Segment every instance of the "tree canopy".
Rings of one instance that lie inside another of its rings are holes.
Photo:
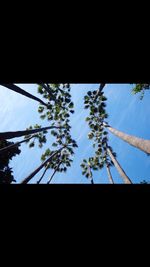
[[[150,89],[150,84],[137,84],[133,87],[132,92],[134,94],[140,93],[140,99],[142,100],[144,96],[145,91]]]
[[[74,138],[74,133],[71,125],[71,121],[75,112],[75,107],[71,93],[71,87],[70,83],[60,84],[41,83],[37,85],[37,90],[39,97],[27,92],[18,86],[13,84],[1,84],[5,87],[21,96],[29,98],[28,100],[36,101],[37,105],[37,111],[41,120],[41,125],[40,125],[33,121],[33,125],[27,125],[27,128],[21,131],[7,132],[0,132],[0,184],[9,184],[17,181],[17,177],[14,178],[12,169],[9,165],[12,158],[17,156],[21,153],[20,146],[24,143],[31,149],[41,149],[41,164],[34,170],[25,177],[22,177],[22,183],[28,183],[41,171],[43,171],[41,175],[37,180],[37,184],[42,183],[45,175],[48,175],[47,184],[51,183],[56,173],[67,173],[68,169],[72,166],[74,160],[74,156],[78,147],[78,142]],[[89,90],[84,96],[83,108],[89,113],[85,120],[89,128],[89,135],[84,137],[87,138],[91,141],[94,151],[88,158],[84,158],[78,167],[81,168],[83,176],[90,180],[90,184],[94,184],[94,175],[95,171],[100,173],[103,168],[107,168],[108,178],[108,183],[115,183],[111,173],[111,168],[115,167],[124,183],[132,183],[132,179],[128,177],[125,171],[119,162],[119,156],[116,151],[114,151],[109,142],[110,131],[118,138],[139,149],[150,155],[150,140],[145,140],[138,137],[132,136],[115,129],[109,125],[109,115],[107,111],[107,99],[105,95],[106,84],[100,84],[97,90]],[[150,89],[150,84],[135,84],[130,92],[134,94],[140,93],[140,99],[144,98],[144,91]],[[22,139],[14,143],[7,140],[7,139],[20,138]],[[44,153],[42,148],[46,146]],[[142,183],[147,183],[144,179]]]
[[[9,164],[13,157],[14,157],[20,154],[21,153],[21,149],[20,151],[19,146],[12,148],[5,153],[0,154],[0,184],[9,184],[13,182],[16,182],[16,180],[13,175],[13,171],[12,168],[10,168]],[[6,140],[1,140],[0,143],[0,149],[7,147],[14,144],[13,142],[9,142]]]

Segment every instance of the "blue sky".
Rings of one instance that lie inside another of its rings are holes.
[[[141,102],[138,95],[133,96],[131,93],[131,85],[127,84],[107,84],[104,90],[107,98],[107,111],[109,115],[109,124],[115,128],[130,134],[146,139],[150,139],[150,121],[149,117],[150,113],[150,95],[149,91],[145,93],[145,97]],[[88,90],[94,90],[98,88],[99,84],[73,84],[71,87],[71,92],[75,107],[75,114],[71,116],[72,136],[77,142],[79,147],[75,150],[74,161],[71,168],[64,174],[57,173],[53,179],[53,183],[90,183],[82,174],[80,164],[83,159],[94,155],[94,150],[92,147],[92,141],[88,140],[87,136],[89,132],[89,128],[84,118],[88,115],[88,112],[82,108],[84,103],[83,99]],[[38,103],[11,91],[4,87],[0,86],[0,132],[7,131],[23,130],[27,127],[37,123],[43,126],[47,126],[47,122],[40,119],[37,111],[38,107]],[[149,169],[150,171],[150,158],[143,152],[129,145],[110,133],[109,136],[109,142],[113,149],[117,154],[117,159],[133,183],[138,183],[143,180],[150,180]],[[21,154],[13,159],[10,164],[14,171],[14,176],[18,183],[42,163],[40,159],[42,153],[49,145],[47,144],[41,149],[37,147],[30,150],[26,144],[22,144],[21,149]],[[108,183],[107,173],[105,169],[94,172],[94,183]],[[31,93],[40,97],[40,96],[37,92],[37,84],[19,84],[20,87]],[[115,183],[122,183],[122,180],[114,166],[111,170],[113,178]],[[42,181],[46,183],[52,172],[53,171],[49,170]],[[43,172],[41,171],[30,183],[35,183]],[[48,143],[51,145],[51,136]],[[15,142],[20,139],[15,138]]]

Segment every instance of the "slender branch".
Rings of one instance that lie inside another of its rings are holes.
[[[59,168],[62,162],[63,161],[61,161],[56,168],[52,175],[47,183],[47,184],[51,184],[50,183],[53,178],[55,174]]]
[[[47,171],[49,167],[47,166],[44,171],[41,177],[37,182],[37,184],[41,184],[40,183],[46,173],[46,171]]]

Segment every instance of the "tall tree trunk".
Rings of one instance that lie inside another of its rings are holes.
[[[95,100],[96,100],[98,96],[102,91],[106,84],[102,84],[104,83],[100,84],[99,89],[98,87],[97,92],[95,96]]]
[[[30,130],[19,131],[11,132],[6,132],[0,133],[0,140],[9,139],[10,139],[14,138],[28,135],[40,132],[51,129],[59,129],[64,127],[50,126],[48,127],[39,128]]]
[[[35,137],[35,136],[36,135],[32,136],[21,141],[20,141],[8,146],[1,149],[0,150],[0,154],[5,153],[14,148],[15,147],[16,147],[25,142],[30,140]]]
[[[94,184],[94,181],[92,177],[91,182],[91,184]]]
[[[110,170],[110,168],[108,164],[106,164],[106,167],[107,171],[110,184],[114,184],[114,183]]]
[[[20,94],[36,101],[47,107],[48,107],[48,105],[40,99],[37,97],[29,93],[17,86],[13,84],[0,84],[1,85],[8,88],[9,89]]]
[[[37,182],[37,184],[41,184],[40,183],[42,180],[48,169],[48,167],[46,167],[41,177]]]
[[[119,173],[123,179],[125,184],[132,184],[131,180],[130,179],[126,174],[125,172],[120,165],[113,155],[110,149],[108,148],[107,147],[107,151],[111,159]]]
[[[47,184],[51,184],[50,183],[53,178],[59,167],[62,163],[63,162],[60,162],[55,170],[47,183]]]
[[[110,126],[105,123],[102,124],[112,133],[126,142],[135,147],[143,151],[148,154],[150,154],[150,140],[145,140],[141,138],[136,137],[131,135],[129,135],[114,128]]]
[[[105,83],[101,83],[99,88],[99,92],[101,92],[105,86],[106,84]]]
[[[27,177],[20,183],[22,184],[26,184],[40,171],[46,164],[50,162],[52,158],[60,152],[64,147],[61,148],[53,154],[43,163],[34,171]]]

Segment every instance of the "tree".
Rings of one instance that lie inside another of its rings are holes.
[[[74,113],[74,105],[71,99],[70,90],[70,86],[67,84],[63,84],[62,86],[58,84],[54,84],[46,85],[46,88],[43,84],[38,87],[38,91],[42,96],[50,101],[49,110],[45,108],[40,106],[38,110],[42,119],[52,120],[51,121],[52,126],[56,121],[58,126],[54,128],[51,132],[51,134],[56,140],[52,143],[52,147],[56,147],[59,148],[55,151],[53,151],[49,148],[46,149],[45,153],[42,154],[41,159],[44,162],[32,173],[26,178],[24,180],[22,183],[28,183],[42,168],[46,168],[40,178],[37,182],[39,184],[49,169],[53,169],[53,175],[49,178],[48,185],[56,173],[57,172],[66,172],[68,167],[70,167],[72,161],[71,157],[74,153],[73,148],[77,147],[76,141],[72,139],[70,132],[71,127],[69,123],[70,121],[70,114]],[[51,88],[51,91],[54,97],[54,101],[49,94],[49,88]],[[34,146],[34,142],[30,143],[30,147]],[[40,137],[39,141],[42,142]],[[41,143],[39,144],[41,148]],[[30,136],[25,136],[28,137]]]
[[[0,184],[9,184],[17,181],[14,178],[12,168],[9,167],[10,160],[17,155],[19,155],[21,152],[20,148],[19,150],[19,145],[8,151],[4,154],[0,154]],[[0,149],[2,149],[4,147],[13,145],[13,142],[9,142],[6,140],[1,140],[0,143]]]
[[[57,87],[57,95],[55,96],[56,102],[55,101],[55,106],[53,105],[51,106],[51,110],[47,113],[42,109],[43,110],[38,113],[45,113],[43,117],[41,118],[49,120],[49,115],[51,120],[57,120],[57,121],[60,126],[63,122],[64,127],[56,130],[52,130],[51,133],[56,139],[52,145],[52,146],[56,147],[65,146],[66,148],[66,154],[64,149],[62,154],[61,153],[55,157],[53,157],[53,159],[50,163],[48,167],[48,169],[54,170],[53,171],[53,172],[47,183],[49,184],[57,172],[67,172],[68,167],[70,167],[72,162],[73,161],[71,157],[74,153],[73,149],[77,147],[76,141],[72,139],[70,132],[71,127],[69,123],[70,121],[70,115],[75,112],[74,111],[74,104],[71,100],[70,90],[70,86],[67,84],[62,86],[60,89],[60,85],[50,85],[51,88],[56,89]],[[45,158],[49,156],[50,151],[49,147],[40,159],[45,160]],[[45,93],[44,90],[43,93]]]
[[[58,126],[59,127],[55,126],[42,127],[41,129],[41,125],[40,127],[39,125],[37,129],[29,129],[21,131],[7,132],[0,133],[0,140],[6,139],[10,139],[18,137],[25,136],[41,132],[44,132],[51,129],[56,129],[60,127]]]
[[[59,153],[59,151],[60,151],[65,147],[62,147],[62,148],[51,154],[49,158],[43,163],[38,167],[28,176],[20,183],[22,184],[26,184],[40,171],[45,165],[51,161],[53,157]]]
[[[126,174],[124,170],[123,170],[121,166],[117,160],[114,156],[113,153],[112,153],[110,148],[108,146],[107,151],[116,168],[118,172],[123,179],[125,184],[132,184],[131,180],[130,179]]]
[[[141,138],[139,138],[135,136],[129,135],[114,128],[110,126],[106,123],[104,121],[103,126],[106,128],[112,133],[124,141],[133,146],[148,154],[150,154],[150,140],[145,140]]]
[[[145,90],[149,90],[150,88],[150,83],[148,84],[135,84],[135,85],[132,89],[132,93],[135,94],[140,93],[141,95],[140,96],[140,100],[142,100],[144,96]],[[100,92],[101,92],[106,84],[100,84],[100,86],[98,90]]]
[[[49,179],[47,183],[48,184],[50,184],[53,178],[57,171],[60,171],[60,169],[59,169],[62,163],[61,161],[60,161],[57,166],[56,166],[54,171],[52,175]]]
[[[144,180],[139,183],[141,184],[150,184],[150,181],[149,181]]]
[[[88,160],[84,159],[80,166],[81,166],[82,170],[83,170],[82,172],[83,176],[84,174],[86,178],[90,180],[91,184],[94,184],[92,169],[96,167],[93,165],[93,158],[89,158]]]
[[[17,86],[13,84],[0,84],[1,85],[8,88],[9,89],[22,95],[38,102],[47,107],[48,107],[48,104],[44,103],[42,100],[35,96],[29,93]]]
[[[54,96],[53,97],[52,89],[49,84],[47,84],[41,83],[43,84],[39,84],[38,91],[38,92],[42,92],[42,89],[46,89],[45,90],[48,94],[50,98],[50,100],[56,100]]]
[[[93,147],[96,148],[95,156],[96,157],[92,158],[94,163],[93,166],[97,168],[103,168],[105,164],[108,173],[108,177],[110,182],[113,183],[113,180],[110,171],[110,167],[114,165],[123,179],[125,183],[131,183],[131,181],[127,175],[125,173],[116,159],[116,155],[112,150],[112,149],[108,144],[108,132],[104,130],[103,123],[104,119],[108,117],[105,110],[106,105],[105,102],[107,99],[102,91],[99,92],[98,97],[96,91],[90,92],[90,90],[84,98],[85,109],[86,108],[90,109],[89,117],[85,118],[88,123],[91,130],[92,131],[88,134],[89,139],[94,139],[94,142]],[[108,156],[109,156],[111,160],[109,160]],[[95,99],[95,95],[97,96]]]
[[[114,184],[113,178],[110,170],[110,166],[106,163],[106,167],[108,175],[108,177],[110,184]]]
[[[57,173],[66,172],[73,162],[74,148],[78,147],[76,141],[72,138],[71,125],[70,121],[71,117],[74,112],[74,104],[72,101],[70,91],[71,89],[69,84],[58,84],[40,83],[38,86],[38,92],[41,96],[41,99],[30,94],[14,84],[4,84],[2,85],[13,91],[36,101],[39,103],[38,110],[40,118],[46,122],[47,122],[47,127],[43,127],[37,124],[30,126],[25,131],[8,132],[0,133],[0,142],[3,144],[0,147],[0,156],[3,160],[0,163],[0,183],[10,183],[14,181],[12,169],[9,166],[9,160],[6,161],[3,169],[2,164],[4,159],[11,159],[11,153],[15,152],[19,154],[19,146],[23,143],[27,143],[31,149],[38,143],[39,148],[43,147],[44,143],[47,146],[45,152],[41,156],[41,162],[38,167],[24,179],[21,183],[26,184],[30,182],[40,171],[43,172],[37,182],[37,185],[41,183],[44,177],[46,178],[47,184],[50,184]],[[144,140],[144,139],[129,135],[116,129],[109,125],[107,121],[108,117],[106,110],[106,101],[107,99],[104,94],[105,83],[102,83],[97,90],[92,91],[88,91],[84,98],[85,109],[89,109],[89,115],[86,119],[90,128],[90,132],[88,135],[88,139],[93,140],[94,156],[84,159],[81,165],[82,169],[82,173],[88,180],[89,178],[91,184],[94,184],[94,171],[98,171],[105,167],[107,171],[109,183],[114,185],[114,181],[111,173],[111,169],[114,165],[118,172],[126,184],[132,184],[131,180],[127,175],[119,163],[118,158],[109,143],[109,131],[129,144],[143,151],[148,154],[150,154],[150,140]],[[137,84],[133,91],[135,93],[142,93],[144,96],[144,91],[150,89],[150,84]],[[8,139],[15,138],[24,136],[24,140],[19,141],[15,143],[6,141]]]
[[[105,104],[106,99],[104,98],[103,93],[102,91],[105,85],[103,84],[104,85],[100,85],[99,89],[96,91],[90,92],[90,90],[84,98],[84,101],[85,109],[89,108],[90,112],[89,115],[86,119],[91,130],[92,131],[88,134],[88,138],[94,140],[93,146],[96,150],[95,152],[95,156],[91,158],[92,164],[91,166],[93,170],[97,170],[102,169],[106,164],[106,168],[108,173],[108,178],[110,183],[114,183],[112,177],[110,170],[110,167],[114,165],[113,164],[109,159],[108,157],[104,146],[106,142],[106,132],[102,131],[101,127],[99,126],[99,122],[101,114],[102,113],[104,114],[105,110],[104,109],[106,105]],[[82,164],[81,165],[81,167],[85,167]],[[85,171],[83,169],[83,175]]]
[[[46,173],[48,169],[48,163],[47,166],[46,166],[44,171],[42,175],[38,181],[37,180],[37,184],[40,184]]]
[[[47,183],[49,184],[57,172],[67,172],[67,168],[71,166],[72,161],[73,161],[71,157],[74,153],[73,149],[77,147],[76,141],[72,139],[72,137],[70,133],[71,128],[70,123],[70,117],[74,112],[74,104],[71,99],[70,89],[70,85],[68,84],[49,84],[51,85],[47,85],[51,88],[51,90],[55,99],[55,104],[54,106],[51,102],[50,107],[48,113],[45,108],[39,107],[39,112],[41,116],[39,116],[43,119],[51,120],[51,122],[53,122],[57,121],[57,122],[59,126],[64,125],[64,128],[60,128],[51,131],[51,135],[55,138],[55,140],[52,145],[54,147],[58,147],[65,146],[67,151],[66,152],[68,153],[64,154],[65,150],[63,150],[63,154],[61,153],[54,157],[50,163],[45,168],[53,170],[53,172]],[[48,90],[40,85],[38,88],[39,93],[43,95],[44,98],[48,98],[50,101],[50,96]],[[51,152],[51,148],[48,148],[42,156],[41,159],[44,160],[49,156]],[[41,178],[37,183],[41,182]],[[47,171],[43,173],[44,175]],[[42,176],[42,180],[43,178],[45,176]]]
[[[100,94],[101,96],[101,93],[103,90],[106,84],[105,83],[101,83],[98,89],[97,90],[97,91],[95,95],[95,101]]]
[[[150,88],[150,84],[136,84],[134,88],[132,90],[133,95],[134,94],[141,93],[140,99],[142,100],[144,96],[145,90],[149,90]]]
[[[78,146],[74,140],[71,141],[73,142],[68,144],[66,140],[64,144],[65,149],[64,149],[56,156],[52,158],[54,159],[50,162],[49,167],[49,168],[53,170],[53,172],[47,183],[50,184],[53,178],[57,171],[58,172],[67,172],[68,167],[70,167],[73,161],[72,157],[74,154],[73,148]],[[43,155],[42,156],[43,158]]]
[[[49,121],[55,121],[55,122],[59,120],[63,121],[68,117],[69,119],[69,113],[74,113],[74,105],[71,99],[70,90],[70,85],[68,84],[61,84],[63,85],[57,84],[50,84],[49,86],[51,89],[53,99],[47,90],[40,85],[38,88],[38,92],[46,99],[51,102],[49,103],[49,107],[48,111],[47,108],[42,106],[39,106],[38,112],[40,113],[40,118],[44,120],[45,119],[47,119]]]
[[[6,153],[7,152],[15,148],[15,147],[19,147],[21,144],[26,142],[27,143],[28,142],[32,139],[36,137],[36,135],[34,135],[30,137],[18,142],[14,143],[12,143],[12,144],[0,149],[0,154]]]
[[[16,180],[14,178],[12,168],[8,167],[4,167],[6,168],[2,171],[1,169],[0,172],[0,184],[11,184],[12,182],[16,182]]]
[[[60,147],[62,148],[60,148],[55,151],[50,151],[48,148],[41,158],[45,161],[37,168],[27,177],[20,183],[25,184],[27,184],[41,169],[45,167],[45,170],[42,176],[38,182],[39,183],[40,183],[45,174],[49,167],[50,168],[55,169],[55,174],[59,167],[62,163],[67,165],[65,166],[69,166],[71,165],[70,162],[72,162],[72,159],[68,159],[68,155],[69,156],[73,154],[73,152],[70,146],[70,145],[65,144]],[[64,168],[61,168],[59,171],[66,171],[67,169],[64,165]],[[74,146],[74,141],[73,144]],[[46,160],[44,159],[47,158]],[[50,179],[51,180],[53,177]]]
[[[98,142],[98,147],[96,153],[97,156],[99,156],[100,160],[99,168],[104,168],[102,167],[106,166],[107,173],[108,175],[108,179],[110,184],[114,184],[114,181],[111,173],[110,168],[114,166],[114,162],[109,157],[107,149],[108,145],[107,142],[108,144],[108,136],[106,136],[106,132],[102,132],[104,133],[100,133],[101,137],[101,141]],[[111,147],[110,148],[111,150],[115,159],[116,159],[116,155],[117,156],[115,152],[114,153]]]
[[[90,108],[90,114],[91,118],[96,119],[99,121],[99,126],[96,124],[95,126],[94,123],[90,122],[90,127],[94,129],[94,127],[97,127],[101,129],[104,127],[106,128],[115,135],[128,143],[133,146],[143,151],[148,154],[150,154],[150,140],[146,140],[130,135],[127,134],[117,130],[109,125],[105,120],[108,118],[108,114],[106,112],[106,108],[105,110],[106,105],[105,101],[108,99],[105,97],[103,92],[101,91],[96,99],[95,100],[96,91],[91,92],[90,90],[85,97],[84,100],[85,108]],[[90,118],[85,119],[88,121],[89,119]]]

